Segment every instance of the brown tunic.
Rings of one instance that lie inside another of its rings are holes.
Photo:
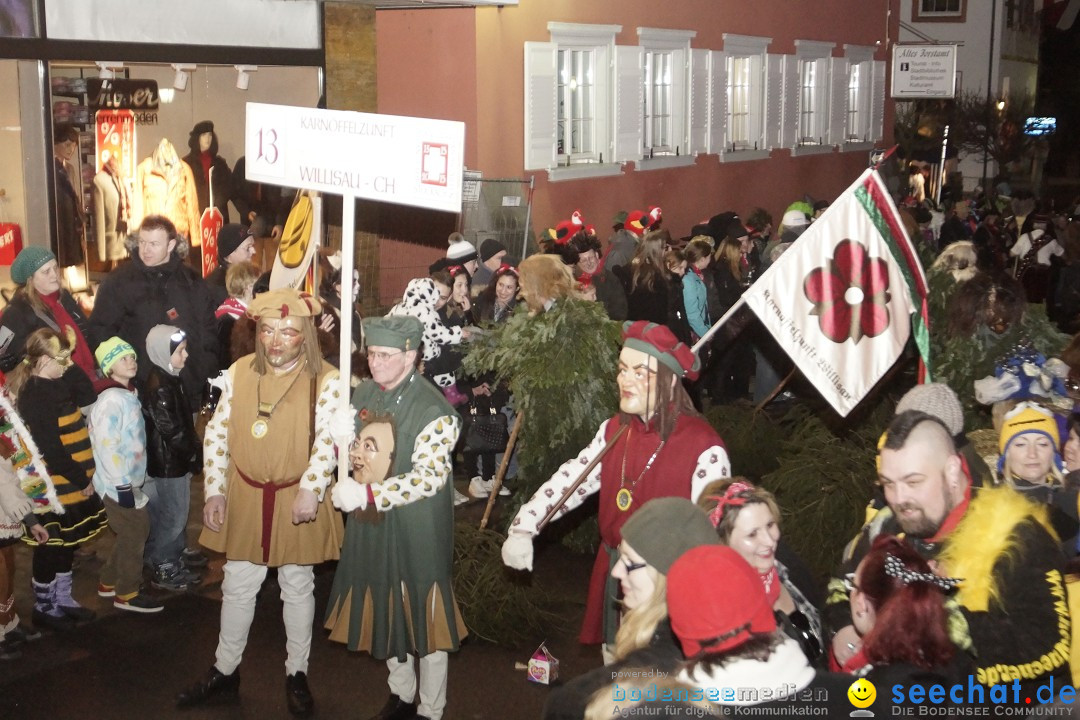
[[[300,367],[281,376],[269,372],[262,377],[261,395],[263,402],[275,403],[280,398],[268,423],[268,432],[260,440],[253,437],[250,429],[257,417],[257,386],[260,376],[251,368],[249,355],[233,365],[233,383],[230,412],[227,426],[229,455],[226,492],[226,519],[219,533],[204,528],[199,541],[209,549],[225,553],[229,560],[242,560],[274,567],[286,564],[315,564],[338,558],[343,535],[343,524],[339,513],[327,502],[320,502],[315,521],[296,525],[292,523],[292,505],[300,487],[298,481],[308,467],[312,451],[309,444],[310,405],[313,401],[310,376]],[[315,392],[316,397],[328,374],[337,371],[324,361],[319,370]]]

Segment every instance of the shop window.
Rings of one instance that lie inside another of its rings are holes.
[[[769,38],[724,34],[724,77],[723,97],[725,108],[721,117],[725,126],[723,150],[725,159],[735,159],[740,154],[763,153],[767,147],[765,132],[766,103],[765,82],[766,54]]]
[[[913,0],[912,7],[912,22],[933,22],[937,21],[956,22],[963,22],[966,17],[966,6],[967,0]]]
[[[613,77],[614,38],[621,25],[590,25],[550,22],[551,43],[525,42],[525,170],[546,170],[590,167],[601,174],[617,173],[617,166],[613,166]]]

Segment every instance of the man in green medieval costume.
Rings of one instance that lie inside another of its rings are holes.
[[[453,557],[453,494],[450,459],[460,431],[460,420],[441,392],[418,372],[415,366],[424,328],[415,317],[388,317],[363,320],[371,378],[360,383],[351,401],[357,413],[357,436],[350,449],[354,477],[336,485],[331,497],[335,505],[349,514],[341,557],[330,598],[326,623],[331,639],[388,662],[391,697],[375,718],[382,720],[441,719],[446,703],[448,651],[456,651],[467,632],[452,592],[451,576]],[[418,658],[418,680],[413,665]]]

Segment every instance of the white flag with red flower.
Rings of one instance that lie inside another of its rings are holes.
[[[929,332],[926,305],[926,279],[915,250],[902,225],[896,209],[877,172],[870,168],[832,204],[742,297],[810,381],[843,417],[848,414],[898,359],[913,331],[925,372],[929,370]]]

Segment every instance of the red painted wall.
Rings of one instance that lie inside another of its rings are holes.
[[[771,37],[770,53],[792,53],[796,39],[836,42],[835,55],[843,55],[843,44],[870,45],[882,41],[876,59],[885,60],[886,33],[888,0],[819,0],[813,4],[778,0],[587,0],[521,0],[521,5],[460,10],[378,11],[379,111],[467,118],[467,162],[488,177],[523,177],[523,50],[525,41],[549,41],[548,21],[622,25],[616,44],[638,44],[637,26],[697,30],[692,48],[723,49],[723,32]],[[866,152],[835,153],[793,158],[787,150],[774,150],[768,160],[721,164],[715,155],[698,156],[694,167],[647,171],[627,170],[615,177],[549,183],[545,172],[537,172],[533,208],[533,229],[552,226],[579,208],[604,236],[616,211],[658,205],[664,209],[665,225],[678,237],[701,219],[730,208],[745,216],[758,204],[773,213],[776,223],[786,205],[808,193],[817,198],[832,199],[855,179],[868,162]],[[457,35],[469,35],[464,26],[474,19],[473,37],[443,38],[448,26]],[[465,87],[464,93],[448,98],[444,82]],[[891,102],[886,100],[886,133],[891,135]],[[470,91],[476,102],[471,112],[464,107]]]

